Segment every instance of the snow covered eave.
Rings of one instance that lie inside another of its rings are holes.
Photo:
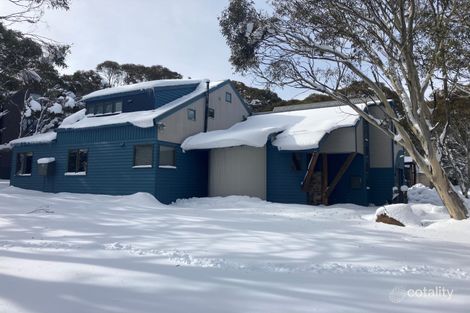
[[[183,150],[189,150],[223,148],[238,146],[243,146],[264,147],[270,138],[272,143],[278,150],[291,151],[311,151],[318,150],[322,141],[329,134],[335,130],[342,128],[355,127],[361,118],[358,113],[348,106],[336,106],[297,111],[262,114],[249,117],[246,121],[240,122],[227,129],[212,131],[205,133],[200,133],[187,138],[181,145]],[[367,105],[363,104],[360,108],[364,109]]]
[[[54,130],[54,132],[50,132],[41,134],[37,134],[32,136],[25,137],[13,140],[9,143],[12,147],[17,146],[35,144],[47,144],[51,143],[55,141],[57,136],[57,134]]]

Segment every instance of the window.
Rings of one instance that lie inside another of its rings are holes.
[[[120,100],[118,101],[111,101],[92,104],[88,104],[87,107],[87,114],[98,115],[107,114],[118,113],[122,112],[122,101]]]
[[[159,167],[175,167],[176,165],[176,151],[174,147],[167,146],[163,145],[159,145]]]
[[[99,114],[103,114],[103,105],[104,104],[100,103],[95,105],[95,109],[94,111],[95,115]]]
[[[32,152],[24,152],[22,153],[18,153],[17,156],[16,170],[16,174],[22,176],[30,176],[32,172],[32,160],[33,156]]]
[[[134,166],[135,168],[144,167],[152,167],[153,159],[153,145],[149,144],[150,145],[138,145],[134,146]]]
[[[208,117],[211,118],[215,118],[215,110],[213,108],[209,108],[208,111]]]
[[[187,116],[188,120],[196,121],[196,110],[192,109],[188,109],[187,112]]]
[[[361,189],[362,187],[362,177],[358,176],[351,176],[350,180],[350,184],[352,189]]]
[[[119,113],[117,112],[122,112],[122,101],[118,101],[114,103],[114,112]]]
[[[68,157],[68,162],[67,173],[85,174],[87,172],[88,156],[88,150],[86,149],[72,149],[74,150],[69,150]]]
[[[106,114],[113,113],[113,107],[114,103],[112,102],[108,102],[104,104],[104,113]]]
[[[232,101],[232,94],[230,92],[226,92],[225,97],[225,101],[231,103]]]

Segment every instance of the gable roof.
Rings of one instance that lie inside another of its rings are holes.
[[[164,105],[155,109],[151,110],[131,112],[122,113],[102,116],[88,116],[80,111],[70,116],[71,120],[75,120],[72,122],[62,123],[58,129],[74,129],[96,127],[129,123],[135,126],[143,128],[153,127],[155,119],[171,113],[179,109],[199,97],[204,95],[206,91],[206,83],[210,80],[198,80],[199,84],[194,91]],[[168,86],[169,81],[155,81],[126,86],[121,86],[126,88],[117,87],[112,89],[118,89],[117,93],[110,90],[107,91],[106,95],[122,93],[122,90],[140,90],[144,86],[154,86],[152,88],[156,86]],[[229,80],[219,81],[209,82],[209,92],[229,82]],[[196,80],[185,80],[185,82],[191,81],[192,84]],[[98,96],[103,96],[103,93],[99,93]],[[182,80],[171,80],[174,81],[184,81]],[[96,93],[93,97],[97,97]],[[89,98],[94,94],[92,93]]]
[[[356,125],[360,118],[358,113],[348,106],[340,106],[336,105],[310,109],[281,112],[262,114],[249,117],[246,121],[235,124],[231,128],[224,130],[218,130],[205,133],[200,133],[186,139],[182,144],[183,150],[204,149],[221,148],[245,145],[256,147],[260,147],[264,146],[271,135],[275,135],[271,143],[280,150],[306,150],[317,149],[322,138],[329,133],[338,128],[351,127]],[[359,109],[365,109],[366,103],[358,104]]]

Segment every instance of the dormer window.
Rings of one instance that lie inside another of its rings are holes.
[[[88,109],[87,114],[96,115],[104,115],[108,114],[121,113],[122,111],[122,101],[106,101],[104,102],[94,103],[88,105]]]

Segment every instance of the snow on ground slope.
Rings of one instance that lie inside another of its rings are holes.
[[[432,189],[421,184],[417,184],[408,189],[408,197],[409,203],[405,204],[401,203],[388,205],[378,208],[375,215],[378,216],[384,214],[395,219],[404,225],[413,227],[426,226],[433,224],[439,221],[444,221],[449,219],[449,215],[435,189]],[[470,207],[470,200],[462,197],[466,203],[467,207]],[[463,194],[458,191],[461,195]]]
[[[373,215],[376,209],[345,205],[327,207],[275,204],[248,197],[211,198],[182,200],[170,206],[162,205],[150,195],[113,196],[70,194],[49,194],[8,187],[0,190],[0,312],[76,313],[91,312],[284,312],[467,312],[470,304],[470,222],[442,220],[426,227],[400,227],[375,223],[364,217]]]

